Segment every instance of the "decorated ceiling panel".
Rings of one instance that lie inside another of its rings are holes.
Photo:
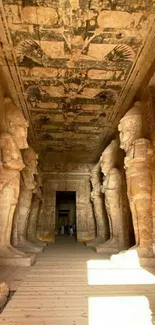
[[[22,87],[35,135],[35,140],[43,154],[50,152],[52,156],[58,157],[60,153],[67,157],[71,153],[72,159],[95,161],[105,144],[115,131],[112,117],[116,115],[115,106],[130,74],[131,69],[140,55],[140,51],[147,37],[151,25],[154,21],[155,2],[148,0],[50,0],[3,0],[1,3],[2,15],[8,30],[12,43]]]

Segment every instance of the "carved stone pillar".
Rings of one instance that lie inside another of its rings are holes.
[[[27,233],[27,239],[32,243],[38,246],[42,246],[42,247],[46,246],[46,243],[41,242],[37,237],[37,221],[39,217],[40,210],[42,201],[42,197],[41,193],[42,183],[41,173],[39,169],[38,170],[38,174],[35,178],[37,185],[35,189],[32,197],[31,206],[28,222]]]
[[[136,245],[127,252],[118,257],[113,257],[113,260],[117,260],[125,258],[132,253],[136,253],[144,265],[155,264],[153,249],[153,224],[152,201],[153,180],[152,167],[154,159],[154,152],[152,144],[150,140],[144,138],[143,125],[143,117],[140,103],[136,102],[134,106],[129,110],[121,120],[119,126],[121,147],[126,153],[125,164],[127,183],[127,189],[131,212],[132,212],[133,224],[134,228]]]
[[[96,246],[96,244],[105,242],[108,238],[108,232],[109,234],[108,227],[108,223],[104,202],[104,196],[101,192],[101,176],[100,161],[99,161],[92,170],[91,175],[92,190],[91,195],[91,199],[93,204],[94,216],[96,224],[96,238],[86,243],[87,246]]]
[[[14,235],[13,238],[13,244],[20,249],[26,252],[41,252],[43,248],[39,247],[38,247],[31,243],[27,240],[27,230],[28,220],[30,212],[32,198],[33,192],[36,187],[36,183],[34,179],[34,175],[37,174],[37,160],[38,156],[30,146],[29,148],[23,151],[23,159],[25,164],[25,168],[23,170],[21,174],[20,191],[19,200],[16,209],[14,219],[14,228],[17,229],[17,237],[14,242]]]
[[[105,204],[109,222],[110,234],[110,239],[104,243],[102,243],[96,246],[95,251],[100,252],[111,253],[118,252],[122,249],[128,248],[129,244],[129,232],[127,206],[127,197],[125,197],[123,191],[124,191],[123,172],[116,166],[119,166],[120,152],[119,145],[117,141],[113,140],[103,153],[101,157],[101,170],[104,175],[103,180],[102,191],[105,195]]]
[[[21,156],[20,149],[28,148],[27,139],[27,132],[28,124],[24,117],[22,113],[13,103],[9,98],[5,98],[1,106],[0,121],[0,256],[1,264],[8,265],[29,265],[34,262],[36,256],[28,256],[14,248],[11,244],[11,236],[14,212],[18,201],[19,194],[20,176],[20,172],[24,167],[24,163]]]

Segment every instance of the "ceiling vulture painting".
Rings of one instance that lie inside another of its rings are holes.
[[[150,0],[44,0],[1,0],[1,25],[6,36],[2,35],[2,44],[5,53],[6,51],[7,41],[13,52],[14,62],[9,63],[15,65],[18,76],[34,134],[33,142],[39,149],[44,159],[51,157],[52,161],[59,159],[70,159],[70,161],[95,162],[104,146],[109,141],[117,126],[115,122],[118,113],[116,106],[125,86],[146,42],[151,29],[154,23],[154,16],[155,2]]]

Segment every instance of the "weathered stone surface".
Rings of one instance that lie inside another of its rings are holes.
[[[93,168],[91,172],[91,178],[92,189],[91,196],[91,200],[93,204],[93,208],[96,225],[96,238],[86,244],[88,246],[93,246],[99,243],[103,243],[104,242],[108,239],[109,233],[108,220],[105,208],[105,204],[104,202],[105,198],[103,194],[101,192],[101,180],[102,176],[101,175],[100,160]]]
[[[136,251],[139,257],[154,257],[153,248],[153,229],[152,206],[152,192],[153,186],[152,169],[152,165],[154,161],[154,152],[153,147],[150,140],[144,138],[143,123],[143,118],[141,106],[140,102],[136,102],[133,107],[129,110],[121,120],[119,125],[120,139],[121,143],[121,147],[126,153],[125,164],[127,184],[128,195],[130,207],[132,213],[133,223],[135,235],[136,246],[132,248]]]
[[[43,185],[42,182],[42,177],[41,172],[39,168],[37,168],[39,174],[35,175],[35,180],[37,184],[35,189],[34,189],[32,198],[30,212],[28,220],[27,231],[27,237],[28,241],[38,246],[42,246],[42,247],[46,246],[46,243],[41,242],[37,237],[37,222],[39,217],[42,201],[42,196],[41,189]]]
[[[31,128],[32,139],[40,150],[43,163],[45,153],[51,161],[59,162],[63,150],[64,161],[68,159],[73,162],[96,162],[103,148],[103,141],[108,144],[117,125],[117,119],[120,107],[118,99],[122,99],[122,90],[128,94],[130,87],[124,90],[126,84],[129,80],[131,67],[135,69],[136,76],[145,68],[139,59],[144,56],[141,50],[148,50],[147,37],[152,37],[149,42],[150,50],[154,36],[153,28],[154,22],[154,12],[155,8],[153,0],[141,1],[137,0],[99,1],[71,1],[67,0],[51,1],[26,1],[2,0],[1,40],[4,54],[1,59],[4,66],[10,65],[10,74],[16,84],[16,89],[11,93],[17,93],[20,98],[23,91],[25,95],[21,105],[27,108],[32,123]],[[14,48],[10,48],[9,38]],[[82,136],[79,142],[79,135]]]
[[[39,236],[42,240],[54,242],[55,240],[55,229],[56,207],[56,191],[76,191],[76,216],[77,236],[77,240],[85,242],[94,238],[95,236],[95,223],[93,213],[92,205],[90,199],[90,194],[91,190],[90,183],[90,171],[88,174],[88,168],[84,165],[82,169],[82,164],[79,165],[73,164],[70,167],[72,173],[66,172],[66,165],[64,165],[64,173],[62,163],[61,166],[61,171],[53,172],[44,174],[43,183],[43,205],[40,218],[39,220],[40,236]],[[86,172],[82,172],[83,169]]]
[[[34,179],[34,175],[37,174],[37,162],[38,156],[35,152],[30,146],[29,148],[24,150],[23,153],[23,160],[25,164],[25,168],[23,170],[21,174],[20,191],[19,200],[16,209],[14,218],[13,241],[14,246],[26,252],[30,252],[35,253],[42,251],[42,248],[40,248],[31,243],[27,240],[27,227],[30,210],[33,191],[36,187],[36,183]]]
[[[129,247],[129,227],[127,199],[125,197],[124,190],[124,186],[123,173],[121,169],[116,167],[119,167],[121,158],[120,153],[119,144],[117,140],[113,140],[110,144],[104,151],[100,159],[101,163],[101,170],[104,175],[103,180],[102,192],[105,193],[105,201],[106,209],[109,221],[110,233],[110,239],[105,243],[97,245],[95,249],[98,252],[103,252],[112,253],[117,252],[124,248],[124,249]]]
[[[101,153],[114,136],[118,121],[132,105],[135,95],[138,99],[141,92],[135,93],[143,87],[153,72],[155,39],[154,12],[155,8],[154,1],[144,0],[92,1],[66,0],[53,1],[31,0],[24,1],[12,0],[2,0],[0,8],[1,13],[0,18],[1,41],[0,46],[0,73],[1,77],[0,90],[0,100],[7,94],[12,97],[17,106],[21,107],[26,117],[30,122],[29,141],[34,148],[41,153],[40,163],[44,172],[44,193],[39,222],[41,226],[43,239],[54,240],[55,234],[55,192],[61,190],[65,191],[70,190],[76,191],[77,197],[77,218],[78,240],[83,241],[94,238],[95,228],[91,203],[89,199],[90,191],[90,185],[85,176],[89,174],[90,164],[97,161]],[[145,116],[145,135],[142,131],[141,120],[134,134],[135,121],[133,115],[130,129],[126,134],[126,138],[130,143],[131,149],[127,150],[125,163],[128,188],[128,195],[132,212],[138,206],[136,214],[140,215],[139,219],[134,216],[133,220],[136,240],[139,246],[135,251],[145,259],[150,246],[155,243],[155,204],[154,200],[155,184],[154,157],[152,144],[155,148],[155,139],[154,108],[150,109],[148,101],[143,112]],[[9,249],[0,254],[2,263],[14,263],[21,256],[20,261],[28,256],[11,247],[8,239],[11,232],[13,213],[18,200],[19,190],[19,175],[22,162],[19,149],[23,147],[23,136],[19,136],[14,127],[12,118],[7,129],[1,131],[0,141],[2,168],[0,178],[2,190],[0,192],[0,225],[5,231],[0,242],[8,240]],[[122,166],[113,165],[108,173],[104,182],[103,190],[109,194],[105,200],[109,217],[121,201],[126,202],[126,192],[122,170]],[[37,195],[25,187],[23,196],[19,204],[23,204],[24,221],[21,225],[26,225],[32,198],[31,214],[29,218],[29,230],[32,230],[32,216],[33,222],[33,239],[35,235],[35,222],[40,204]],[[145,214],[139,213],[141,191],[146,198]],[[99,197],[94,196],[94,205],[97,217],[101,201]],[[17,229],[14,225],[13,235],[17,245]],[[97,232],[100,233],[103,225],[97,222]],[[146,240],[150,231],[152,221],[153,236]],[[153,80],[150,85],[152,97],[154,92]],[[128,210],[125,203],[123,208],[128,216]],[[116,224],[114,230],[117,238],[118,229]],[[26,226],[24,226],[24,235],[26,240]],[[121,193],[125,195],[124,199],[120,199]],[[32,248],[32,244],[27,243],[27,247]],[[150,217],[144,218],[151,211]],[[136,225],[140,218],[141,225]],[[6,119],[2,117],[0,124]],[[109,250],[109,242],[105,246]],[[11,161],[8,152],[11,151]],[[119,230],[119,236],[124,233]],[[22,180],[24,185],[24,180],[22,171]],[[126,151],[126,142],[123,149]],[[120,220],[123,214],[119,213]],[[130,117],[126,115],[123,120]],[[19,122],[20,131],[23,132]],[[129,136],[132,129],[132,137]],[[49,177],[52,170],[52,178]],[[124,190],[119,192],[122,186]],[[11,221],[5,215],[8,214]],[[147,233],[143,237],[147,227]],[[4,91],[2,96],[1,87]],[[17,257],[11,258],[12,254]],[[141,160],[141,156],[146,159]],[[10,200],[10,205],[6,204]],[[150,210],[150,201],[152,206]]]
[[[8,298],[9,292],[9,286],[5,283],[4,282],[0,284],[0,309],[3,308],[3,307],[6,303]]]
[[[16,206],[18,201],[19,193],[20,176],[20,172],[24,167],[24,163],[21,156],[20,149],[28,148],[27,139],[27,130],[28,124],[24,117],[22,113],[13,103],[9,98],[5,98],[1,106],[0,131],[1,166],[0,171],[0,182],[1,186],[0,191],[0,256],[2,265],[8,264],[7,265],[14,263],[19,259],[20,263],[26,258],[25,254],[24,254],[16,249],[11,245],[11,234],[13,221],[13,217]]]

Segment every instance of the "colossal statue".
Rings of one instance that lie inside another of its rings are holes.
[[[153,182],[152,167],[154,163],[154,152],[152,144],[150,140],[144,138],[143,125],[143,118],[142,113],[141,106],[140,102],[136,102],[133,107],[129,110],[121,120],[118,127],[120,134],[120,147],[126,152],[125,165],[127,184],[127,191],[131,210],[132,214],[136,245],[132,248],[136,251],[139,257],[153,257],[153,228],[152,205],[152,190]]]
[[[104,197],[102,193],[101,192],[101,175],[100,160],[93,168],[91,174],[91,179],[92,189],[91,196],[91,200],[93,204],[94,215],[96,223],[96,234],[97,234],[96,238],[86,243],[87,246],[96,246],[96,244],[105,242],[108,238],[109,229],[108,228],[108,221],[105,209],[104,202]]]
[[[28,149],[23,150],[23,160],[25,164],[25,168],[22,170],[21,174],[20,191],[19,200],[16,209],[14,219],[14,228],[13,243],[15,247],[17,247],[25,252],[33,252],[37,253],[42,251],[42,247],[38,247],[31,243],[27,240],[27,227],[30,210],[33,192],[35,189],[37,184],[35,181],[34,177],[37,173],[37,162],[38,156],[35,152],[30,146]]]
[[[103,184],[101,188],[102,191],[105,195],[105,204],[109,222],[110,234],[110,239],[104,243],[97,245],[95,249],[98,252],[103,252],[112,253],[120,251],[121,249],[128,248],[129,244],[128,219],[128,210],[127,197],[125,197],[124,189],[124,185],[123,172],[118,168],[120,163],[121,158],[119,145],[117,140],[113,140],[110,144],[104,151],[100,159],[101,166],[101,170],[104,175],[103,180]]]
[[[14,212],[17,204],[19,195],[20,179],[20,172],[25,166],[21,156],[20,149],[24,149],[28,147],[27,138],[27,133],[28,123],[25,119],[20,109],[17,108],[13,103],[11,99],[5,98],[1,106],[0,131],[0,256],[1,264],[10,265],[19,264],[20,257],[25,257],[25,254],[21,252],[14,248],[11,244],[11,236]]]
[[[32,243],[38,246],[46,246],[46,244],[40,241],[37,237],[37,220],[39,217],[42,201],[42,195],[41,191],[42,185],[42,177],[41,172],[39,168],[37,168],[39,174],[35,175],[35,179],[37,184],[35,190],[34,188],[33,193],[31,207],[28,221],[27,234],[27,239]]]

